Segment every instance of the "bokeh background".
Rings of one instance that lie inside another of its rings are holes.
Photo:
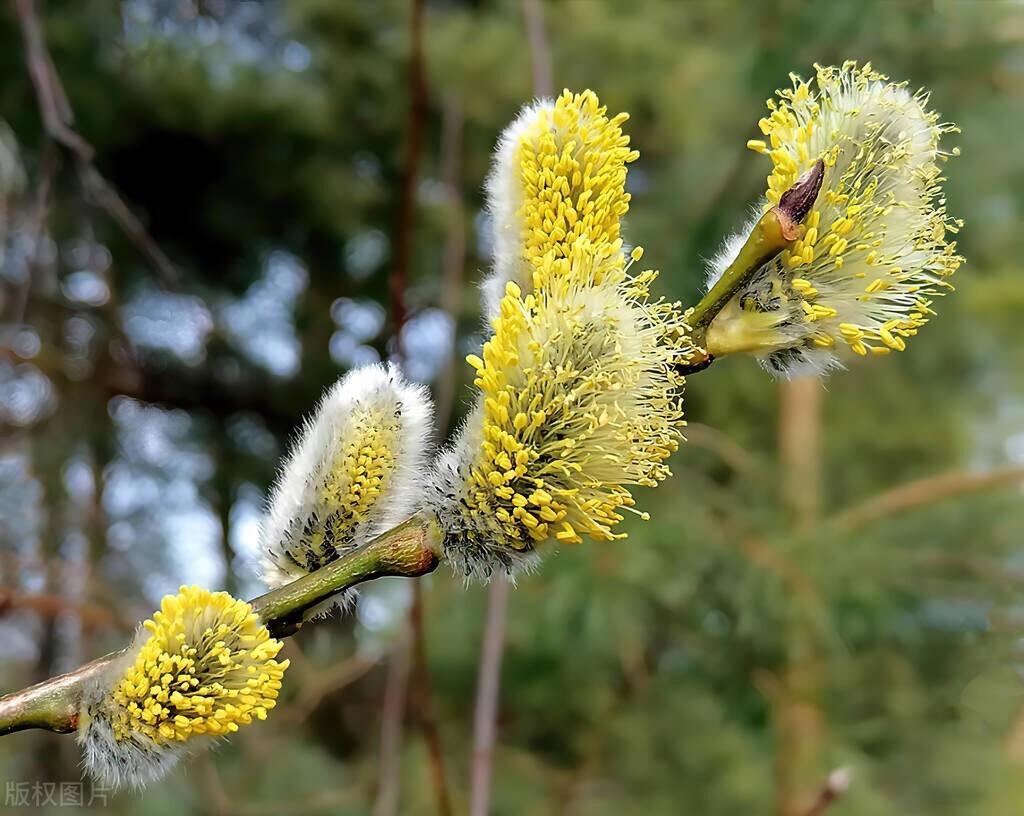
[[[966,220],[957,290],[906,353],[863,363],[820,383],[776,384],[747,359],[723,360],[688,381],[689,442],[674,459],[675,479],[640,498],[654,519],[628,522],[629,540],[562,550],[512,592],[502,669],[492,813],[802,815],[835,767],[852,769],[853,786],[830,810],[838,816],[1013,816],[1024,813],[1024,697],[1017,646],[1024,632],[1024,347],[1020,322],[1024,306],[1024,4],[993,1],[800,2],[608,0],[299,0],[261,3],[236,0],[13,0],[0,9],[0,346],[0,690],[19,688],[122,645],[163,594],[189,582],[254,596],[257,521],[281,452],[323,389],[350,367],[394,356],[399,330],[409,375],[433,388],[444,434],[466,408],[468,368],[461,359],[483,341],[476,286],[490,258],[481,188],[495,137],[550,72],[555,88],[595,89],[613,112],[625,110],[640,159],[631,169],[627,240],[642,244],[666,294],[692,303],[699,296],[704,262],[761,192],[769,162],[744,149],[772,91],[817,61],[868,60],[889,75],[932,90],[932,105],[961,127],[962,156],[948,164],[948,209]],[[465,811],[471,764],[473,702],[488,591],[442,571],[422,581],[427,672],[411,672],[397,753],[380,749],[387,681],[408,658],[409,581],[368,586],[354,615],[305,628],[284,650],[293,663],[280,709],[214,752],[199,755],[146,792],[93,801],[97,812],[164,814],[359,814],[373,812],[386,764],[403,814],[437,813],[424,726],[436,725],[456,813]],[[32,731],[0,739],[0,780],[13,813],[12,786],[80,780],[75,740]],[[86,141],[47,137],[26,59],[30,55],[53,110]],[[35,6],[52,64],[25,46],[26,12]]]

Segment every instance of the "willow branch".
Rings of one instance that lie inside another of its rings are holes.
[[[779,203],[764,214],[754,227],[736,256],[707,293],[691,311],[688,320],[693,330],[693,343],[699,347],[704,346],[706,333],[710,324],[736,292],[766,263],[791,246],[801,235],[800,225],[810,212],[820,190],[824,174],[824,163],[819,159],[780,198]],[[711,362],[711,356],[706,354],[690,361],[683,369],[685,374],[701,370]]]
[[[295,633],[302,624],[306,612],[342,590],[373,579],[386,576],[416,577],[433,571],[440,562],[440,531],[433,517],[421,513],[325,567],[253,600],[251,606],[275,636],[286,637]],[[0,736],[17,731],[36,728],[62,733],[76,731],[81,696],[88,682],[100,674],[124,652],[115,652],[95,660],[73,671],[0,698]]]

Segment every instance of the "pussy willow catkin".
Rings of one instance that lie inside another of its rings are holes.
[[[275,660],[283,644],[272,637],[248,604],[222,592],[211,592],[195,587],[182,587],[178,594],[166,596],[152,619],[145,621],[128,651],[88,687],[82,701],[78,735],[88,773],[106,784],[140,786],[163,775],[185,751],[211,737],[223,737],[256,720],[265,718],[276,702],[288,661]]]
[[[891,82],[870,67],[848,62],[840,68],[818,66],[811,82],[793,76],[793,85],[768,102],[769,115],[759,121],[765,140],[752,140],[747,146],[773,160],[764,206],[771,207],[802,173],[821,158],[825,167],[823,183],[799,241],[759,269],[733,296],[707,329],[707,350],[714,356],[739,352],[753,353],[769,371],[779,374],[822,373],[853,356],[882,355],[901,350],[933,314],[932,299],[953,289],[948,280],[962,262],[950,237],[961,224],[947,214],[942,189],[941,162],[958,152],[940,149],[941,136],[957,130],[928,108],[928,95]],[[734,258],[748,231],[731,238],[709,266],[709,289]]]
[[[395,366],[374,365],[351,371],[327,392],[311,419],[305,424],[296,446],[284,464],[270,498],[269,509],[261,531],[264,579],[273,588],[320,568],[409,517],[422,499],[421,483],[432,431],[432,405],[424,388],[406,382]]]

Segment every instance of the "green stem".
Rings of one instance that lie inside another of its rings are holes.
[[[123,652],[115,652],[90,662],[71,672],[47,680],[25,689],[0,698],[0,736],[17,731],[35,728],[62,733],[76,731],[80,697],[88,681],[96,677]]]
[[[372,579],[387,576],[418,576],[434,571],[440,560],[440,530],[432,517],[421,514],[412,518],[375,539],[361,548],[314,572],[251,601],[252,606],[276,637],[292,635],[302,623],[306,612],[342,590]]]
[[[341,591],[372,579],[387,576],[416,577],[433,571],[441,561],[441,531],[432,515],[418,514],[402,524],[382,534],[359,549],[340,558],[328,566],[250,601],[253,609],[276,637],[286,637],[296,632],[302,623],[306,612]],[[123,654],[123,650],[96,659],[73,671],[0,698],[0,736],[18,731],[35,728],[67,734],[77,729],[80,701],[88,682],[96,678]]]
[[[791,235],[777,208],[772,208],[756,224],[736,257],[713,286],[692,311],[689,321],[694,333],[694,342],[702,346],[707,328],[736,291],[762,266],[792,244],[793,239],[787,237],[787,233]]]
[[[781,196],[778,204],[767,212],[756,224],[734,260],[689,315],[689,322],[693,330],[694,344],[704,347],[707,328],[740,287],[761,267],[793,244],[801,236],[799,226],[810,212],[822,185],[825,169],[823,161],[819,159]]]

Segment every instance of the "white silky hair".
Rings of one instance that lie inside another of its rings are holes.
[[[149,634],[140,627],[131,647],[106,667],[99,675],[88,682],[83,692],[76,738],[82,750],[84,768],[91,778],[107,787],[141,789],[148,783],[158,781],[188,752],[184,743],[170,744],[159,744],[145,735],[133,732],[121,739],[115,737],[112,720],[117,705],[112,698],[113,689],[134,660]]]
[[[734,261],[760,219],[764,210],[765,200],[751,207],[749,217],[738,231],[728,236],[715,253],[705,264],[706,272],[705,292],[709,292],[722,276],[726,270]]]
[[[345,549],[358,547],[410,517],[420,506],[421,485],[428,467],[427,459],[431,443],[433,407],[425,387],[407,382],[395,364],[377,364],[350,371],[328,390],[303,428],[282,467],[271,494],[260,532],[262,578],[270,588],[280,586],[323,565],[305,541],[296,540],[296,529],[301,537],[304,525],[315,516],[319,491],[338,451],[351,442],[358,428],[351,423],[355,411],[367,408],[395,418],[398,427],[393,466],[387,485],[371,506],[365,519],[353,525]],[[313,614],[329,611],[334,605],[352,601],[354,594],[347,591],[313,610]],[[294,556],[304,551],[311,556],[308,563]]]
[[[534,124],[541,110],[554,111],[555,102],[545,97],[525,106],[513,122],[505,128],[498,140],[490,172],[485,185],[488,212],[492,222],[493,244],[493,258],[491,271],[481,284],[485,319],[490,319],[497,315],[507,282],[514,281],[525,291],[530,290],[532,271],[522,255],[523,247],[520,219],[518,213],[523,201],[519,167],[516,155],[523,133]]]

